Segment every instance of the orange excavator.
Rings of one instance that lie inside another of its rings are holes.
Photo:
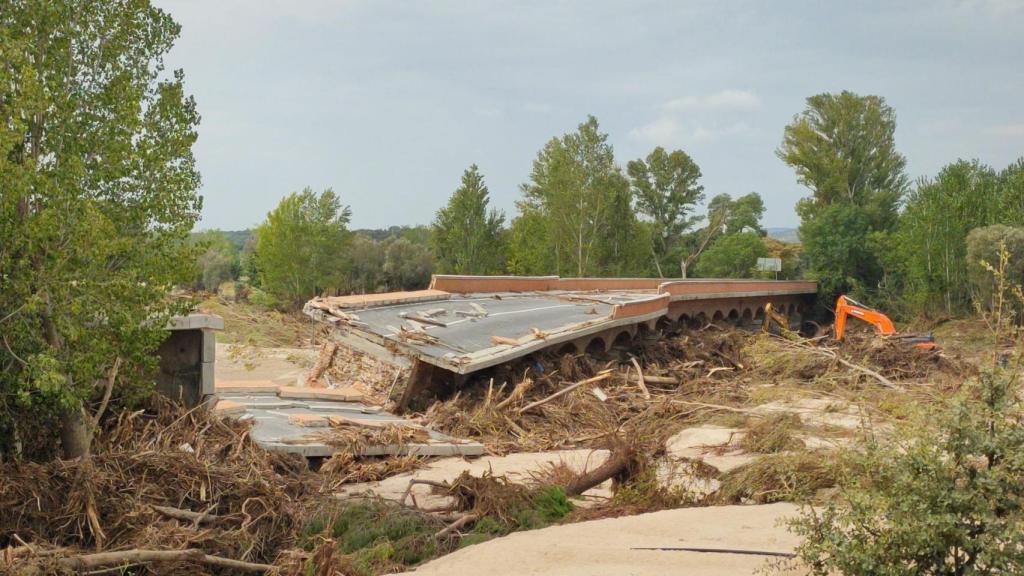
[[[881,312],[861,304],[841,294],[836,301],[835,312],[835,321],[834,328],[836,341],[842,341],[845,332],[847,317],[852,316],[873,325],[878,333],[885,337],[897,339],[916,348],[932,351],[937,351],[937,346],[932,335],[900,335],[889,317]]]

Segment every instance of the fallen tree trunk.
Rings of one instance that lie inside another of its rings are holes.
[[[578,496],[590,489],[601,484],[627,470],[635,455],[630,450],[624,448],[612,451],[606,462],[593,470],[580,475],[563,487],[567,496]]]
[[[267,573],[273,569],[272,565],[247,562],[216,556],[207,555],[201,549],[192,549],[179,550],[156,550],[136,549],[88,554],[59,558],[58,563],[64,568],[81,572],[101,569],[131,564],[141,564],[157,562],[192,562],[225,567],[243,571]]]

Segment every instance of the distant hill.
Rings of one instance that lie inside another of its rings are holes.
[[[248,230],[230,231],[222,231],[225,236],[230,240],[237,250],[241,251],[244,247],[246,243],[252,236],[252,230],[246,229]]]
[[[768,237],[785,242],[794,243],[800,243],[797,228],[774,227],[776,228],[765,228]]]

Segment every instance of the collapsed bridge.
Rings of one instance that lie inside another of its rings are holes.
[[[664,328],[703,325],[708,322],[730,322],[741,325],[762,320],[766,303],[795,319],[811,309],[817,290],[816,282],[803,281],[619,278],[585,278],[434,275],[428,290],[316,298],[306,304],[303,311],[315,320],[333,325],[332,338],[341,344],[411,370],[404,386],[396,387],[391,397],[401,409],[439,380],[459,385],[468,375],[545,350],[564,352],[596,352],[631,343],[633,339]]]

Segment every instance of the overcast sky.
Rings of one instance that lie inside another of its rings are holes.
[[[357,1],[155,0],[182,24],[182,34],[166,63],[185,70],[187,89],[196,97],[202,118],[195,151],[203,178],[203,228],[241,229],[258,224],[285,194],[307,187],[332,188],[352,207],[354,228],[429,223],[468,165],[477,163],[486,177],[494,204],[511,216],[536,153],[549,138],[572,130],[591,113],[609,135],[620,164],[647,154],[656,145],[686,150],[700,166],[707,194],[760,192],[767,204],[766,226],[796,226],[795,202],[807,193],[775,154],[785,125],[813,93],[846,90],[884,96],[898,113],[897,146],[907,157],[911,177],[929,175],[956,158],[977,158],[1000,169],[1024,153],[1024,0],[831,2],[475,1]]]

